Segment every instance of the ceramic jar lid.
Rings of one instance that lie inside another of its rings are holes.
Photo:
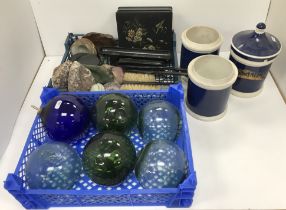
[[[263,23],[258,23],[255,30],[250,30],[242,31],[234,35],[232,39],[232,48],[239,53],[245,56],[252,58],[262,59],[275,57],[280,53],[281,49],[281,44],[277,38],[271,34],[266,32],[265,33],[266,27],[267,26]]]

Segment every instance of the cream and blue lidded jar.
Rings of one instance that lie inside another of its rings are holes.
[[[238,70],[238,77],[236,81],[232,87],[232,94],[241,97],[253,97],[259,94],[262,90],[264,81],[272,64],[281,51],[281,44],[277,38],[269,33],[265,32],[267,26],[263,23],[258,23],[255,30],[250,30],[242,31],[236,34],[232,39],[230,54],[230,60],[237,66]]]

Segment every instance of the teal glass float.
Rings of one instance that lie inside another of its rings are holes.
[[[116,185],[122,182],[133,169],[136,161],[136,152],[134,147],[131,141],[125,136],[116,132],[112,132],[108,131],[108,132],[98,134],[91,139],[87,144],[84,149],[83,156],[83,163],[84,169],[89,178],[96,183],[109,186]]]
[[[187,164],[185,156],[183,151],[174,143],[170,141],[158,140],[157,141],[153,141],[147,144],[140,154],[137,162],[135,168],[135,174],[139,182],[143,188],[151,189],[152,188],[169,188],[176,187],[182,182],[186,175],[187,168]]]
[[[180,117],[178,111],[174,105],[166,101],[160,100],[156,100],[150,102],[143,107],[139,114],[139,130],[143,138],[143,141],[147,143],[153,140],[159,140],[174,141],[178,133],[180,121]]]
[[[31,154],[28,158],[25,169],[27,183],[30,189],[71,189],[76,181],[80,178],[80,175],[82,171],[82,164],[80,158],[72,147],[65,143],[59,142],[51,142],[42,145],[31,153]]]
[[[135,106],[131,99],[127,96],[122,94],[116,93],[111,94],[107,94],[100,97],[92,109],[92,120],[97,129],[100,131],[110,130],[122,132],[128,132],[137,122],[137,111]]]

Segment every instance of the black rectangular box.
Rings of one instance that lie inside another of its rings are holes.
[[[119,47],[134,48],[153,50],[172,50],[172,7],[119,7],[116,14],[118,37]]]

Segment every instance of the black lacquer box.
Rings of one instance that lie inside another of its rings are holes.
[[[172,11],[172,7],[119,7],[116,15],[117,27],[118,35],[119,47],[132,48],[137,48],[151,50],[172,50]]]

